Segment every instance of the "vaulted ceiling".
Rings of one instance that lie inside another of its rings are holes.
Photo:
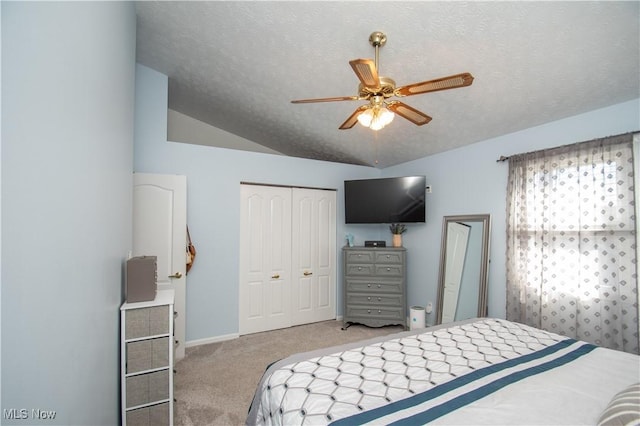
[[[640,2],[570,2],[346,1],[237,1],[155,2],[136,2],[138,21],[137,62],[169,76],[169,108],[286,155],[384,168],[483,140],[640,97]],[[364,101],[346,101],[292,105],[291,100],[358,95],[358,80],[348,61],[358,58],[374,58],[374,50],[367,39],[373,31],[383,31],[387,37],[386,45],[380,48],[379,71],[400,86],[464,72],[474,75],[472,86],[405,97],[400,100],[434,118],[430,123],[419,127],[399,116],[378,133],[357,124],[350,130],[337,129]]]

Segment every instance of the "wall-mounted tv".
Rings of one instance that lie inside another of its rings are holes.
[[[426,176],[408,176],[403,177],[357,180],[348,180],[344,182],[345,204],[345,223],[350,224],[397,223],[422,223],[426,221],[425,204],[425,198]]]

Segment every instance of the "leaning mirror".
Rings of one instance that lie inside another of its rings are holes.
[[[476,317],[483,317],[487,315],[487,288],[489,253],[490,214],[445,216],[443,222],[438,287],[437,310],[436,325]]]

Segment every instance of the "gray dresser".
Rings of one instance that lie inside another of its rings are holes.
[[[358,323],[375,327],[398,324],[406,327],[407,308],[406,297],[406,249],[387,247],[382,248],[368,247],[343,247],[343,254],[343,301],[344,305],[343,316],[343,321],[345,328],[351,323]]]

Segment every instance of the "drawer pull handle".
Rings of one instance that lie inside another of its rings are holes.
[[[304,276],[308,276],[312,275],[312,272],[305,271],[303,274]]]
[[[381,284],[379,284],[378,283],[377,288],[381,288]]]
[[[390,259],[390,255],[386,255],[386,258],[389,259]]]
[[[182,277],[182,274],[180,272],[176,272],[175,274],[167,276],[170,278],[176,278],[178,279]]]
[[[370,282],[368,285],[367,283],[367,287],[370,288],[371,286]]]
[[[361,271],[362,269],[362,267],[358,267],[358,271]]]
[[[366,312],[370,314],[371,312],[371,310],[369,310]]]
[[[367,300],[370,301],[371,299],[371,297],[367,297]]]
[[[273,275],[271,278],[274,279],[279,279],[280,277],[280,275],[278,274]]]
[[[382,313],[381,312],[381,310],[378,310],[378,314]]]
[[[380,303],[381,299],[379,296],[377,299]]]
[[[391,269],[390,267],[387,267],[387,270],[388,272],[392,270]]]

